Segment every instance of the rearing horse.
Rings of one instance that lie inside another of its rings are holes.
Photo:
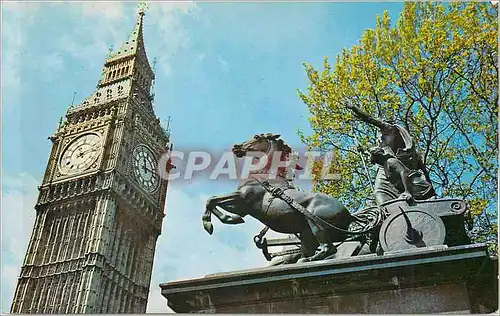
[[[211,235],[213,231],[213,226],[211,222],[211,214],[215,215],[220,221],[226,224],[237,224],[245,222],[242,217],[249,215],[255,218],[276,232],[299,235],[301,242],[302,261],[309,261],[325,259],[336,252],[333,242],[345,241],[346,236],[345,232],[353,219],[345,206],[336,199],[325,194],[304,192],[296,190],[286,177],[286,169],[278,168],[276,173],[272,174],[271,164],[267,163],[262,169],[249,172],[248,178],[241,181],[238,188],[235,192],[225,195],[211,197],[206,204],[206,209],[202,219],[205,230]],[[234,145],[232,152],[239,158],[246,156],[249,152],[260,152],[270,162],[276,152],[286,159],[291,154],[291,148],[280,139],[278,135],[268,133],[256,135],[251,139],[239,144]],[[268,181],[274,187],[281,187],[287,195],[303,206],[306,210],[339,229],[331,228],[325,228],[307,218],[300,212],[291,208],[285,201],[274,197],[260,184],[264,181]],[[232,214],[228,214],[217,209],[218,207]],[[315,250],[320,246],[319,252]]]

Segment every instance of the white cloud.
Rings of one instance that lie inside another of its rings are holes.
[[[36,2],[16,1],[6,1],[2,3],[2,8],[12,13],[21,13],[25,15],[28,15],[33,13],[39,9],[41,4]]]
[[[40,57],[40,60],[35,63],[39,63],[43,65],[43,72],[47,73],[51,72],[51,73],[60,71],[64,68],[64,64],[60,53],[52,52],[50,53]]]
[[[124,7],[122,2],[82,2],[78,4],[81,5],[82,14],[85,16],[95,16],[100,19],[104,19],[107,22],[118,21],[122,20],[124,11]]]
[[[110,47],[117,48],[125,41],[136,20],[136,8],[134,3],[117,2],[55,2],[51,3],[7,2],[2,5],[2,75],[1,86],[8,101],[2,103],[15,103],[22,90],[21,84],[27,85],[26,80],[21,77],[23,73],[40,73],[42,78],[54,78],[55,73],[64,69],[63,55],[79,60],[87,68],[101,68]],[[200,10],[194,2],[151,2],[145,20],[145,42],[150,62],[157,56],[158,70],[167,77],[174,72],[172,65],[172,57],[190,45],[189,34],[183,26],[183,17],[188,16],[196,17]],[[35,31],[40,22],[46,33],[51,33],[50,43],[33,53],[28,46]],[[56,13],[72,17],[66,21],[73,23],[55,31],[56,24],[47,24],[47,15]]]
[[[197,55],[198,62],[199,60],[200,62],[204,60],[206,55],[203,53],[201,53]]]
[[[148,4],[149,8],[146,14],[145,27],[152,31],[155,39],[146,32],[145,36],[145,40],[148,51],[148,57],[157,56],[158,68],[167,76],[173,72],[170,63],[171,57],[176,54],[180,50],[190,46],[190,41],[189,34],[183,26],[182,21],[182,16],[191,16],[196,17],[200,10],[198,6],[193,2],[152,2]],[[148,25],[152,26],[150,29]]]
[[[3,91],[7,90],[11,93],[16,96],[19,94],[21,86],[20,68],[22,63],[22,52],[25,41],[25,36],[19,26],[25,16],[29,12],[34,13],[35,7],[30,6],[25,3],[19,3],[14,2],[10,3],[6,3],[2,9],[2,64],[1,75],[2,73],[1,87]],[[9,15],[9,19],[5,18]],[[29,18],[27,22],[29,24]]]
[[[3,182],[2,197],[2,237],[7,237],[2,239],[2,251],[6,250],[15,255],[15,259],[23,259],[26,248],[30,237],[30,233],[35,216],[34,206],[36,201],[38,181],[30,175],[23,173],[14,178],[9,177],[5,177]]]
[[[254,246],[252,238],[264,226],[251,218],[245,218],[246,223],[239,225],[223,225],[214,218],[215,233],[210,237],[202,228],[201,217],[208,194],[190,196],[182,191],[182,185],[177,188],[174,184],[169,187],[167,199],[167,214],[164,220],[162,234],[159,238],[156,246],[155,259],[147,310],[148,313],[160,312],[164,313],[172,312],[166,305],[166,300],[162,295],[158,284],[175,280],[200,277],[211,273],[231,271],[265,266],[268,264],[259,250]],[[22,173],[16,177],[3,175],[2,200],[2,312],[9,311],[20,269],[31,234],[35,216],[34,206],[36,202],[38,181],[30,175]],[[267,237],[278,236],[269,231]]]
[[[246,223],[238,225],[223,225],[215,218],[213,219],[214,229],[213,235],[207,235],[202,226],[201,219],[206,201],[209,195],[203,194],[195,196],[188,196],[182,189],[182,184],[177,188],[174,183],[168,189],[166,206],[167,214],[164,219],[162,234],[159,238],[156,247],[155,260],[152,277],[147,313],[162,312],[172,312],[166,305],[166,300],[161,294],[159,284],[175,280],[202,277],[207,274],[253,268],[262,267],[268,264],[259,249],[256,248],[253,242],[253,236],[259,232],[263,225],[250,217],[245,217]],[[279,236],[270,232],[265,237]]]
[[[66,4],[68,13],[84,18],[78,20],[78,24],[73,31],[65,32],[58,40],[60,49],[90,65],[100,60],[104,60],[110,46],[116,49],[125,41],[136,20],[136,8],[126,3],[118,1],[114,2],[82,2]],[[156,55],[158,62],[158,67],[165,75],[169,75],[173,72],[170,62],[171,56],[176,54],[180,49],[189,46],[189,37],[181,22],[182,16],[193,15],[198,12],[198,8],[194,2],[152,2],[148,4],[144,25],[145,32],[144,37],[150,63]]]
[[[229,66],[229,64],[226,59],[225,60],[222,56],[218,55],[217,59],[218,63],[222,66],[223,69],[227,71]]]
[[[2,277],[2,305],[1,310],[2,314],[9,313],[12,301],[17,283],[17,279],[20,271],[20,266],[8,265],[3,264],[1,269]]]
[[[80,18],[75,20],[74,29],[63,32],[61,36],[56,39],[60,50],[67,53],[74,58],[82,60],[88,65],[92,65],[99,61],[103,63],[110,45],[117,47],[125,40],[130,30],[123,26],[129,25],[132,29],[132,22],[135,17],[127,14],[124,2],[115,1],[117,2],[90,2],[60,3],[58,9],[68,14]]]
[[[40,73],[55,72],[63,69],[62,57],[54,52],[48,52],[38,51],[36,58],[32,58],[27,49],[27,45],[30,40],[30,30],[39,22],[39,18],[43,13],[42,9],[48,10],[55,5],[47,2],[43,7],[41,3],[29,2],[7,2],[2,4],[2,73],[1,88],[10,100],[17,100],[21,92],[22,74],[21,66]]]
[[[167,214],[163,224],[163,231],[157,244],[147,312],[170,312],[166,305],[166,300],[160,294],[159,284],[174,280],[204,276],[210,273],[230,271],[268,265],[260,251],[254,247],[252,237],[262,228],[261,224],[251,219],[246,219],[247,223],[236,226],[223,225],[214,219],[215,232],[213,236],[208,235],[202,228],[201,217],[208,195],[189,196],[179,187],[172,185],[169,189],[167,203]],[[55,35],[56,44],[64,52],[91,65],[104,60],[110,42],[116,47],[126,38],[135,20],[135,14],[122,2],[81,3],[43,3],[44,10],[49,5],[66,10],[68,14],[79,17],[73,30],[63,30],[59,36]],[[30,236],[35,214],[33,207],[36,201],[36,188],[39,183],[31,176],[25,174],[14,178],[4,178],[2,197],[2,311],[8,311],[16,284],[17,278]],[[173,72],[171,62],[172,56],[191,45],[189,35],[182,23],[182,17],[189,16],[196,17],[200,10],[195,3],[181,2],[151,2],[145,21],[145,41],[150,61],[158,55],[159,68],[165,76]],[[32,24],[34,21],[26,16],[38,14],[42,4],[32,6],[25,3],[9,4],[10,17],[8,22],[3,22],[11,31],[2,35],[5,53],[2,60],[3,90],[5,83],[15,87],[20,85],[20,60],[19,55],[23,52],[26,29],[18,27],[23,23]],[[36,59],[56,70],[64,67],[59,54],[50,52]],[[205,54],[198,54],[200,62],[205,58]],[[224,59],[219,58],[219,62],[228,64]]]
[[[30,175],[22,173],[17,177],[12,177],[4,176],[2,183],[1,215],[2,241],[2,282],[1,286],[2,292],[2,304],[1,311],[8,313],[15,289],[17,280],[31,234],[35,216],[34,206],[36,202],[38,181]]]
[[[3,36],[2,59],[2,66],[1,72],[2,76],[1,85],[2,90],[9,90],[13,95],[18,96],[20,91],[21,84],[20,69],[21,64],[20,51],[22,40],[18,32],[11,32],[7,35]],[[12,27],[7,22],[3,22],[2,29]]]

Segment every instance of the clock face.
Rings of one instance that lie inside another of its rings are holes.
[[[158,187],[159,181],[159,176],[157,170],[157,166],[156,161],[151,151],[147,147],[143,146],[139,146],[134,152],[133,157],[133,173],[136,179],[139,183],[145,189],[149,192],[153,192]]]
[[[101,138],[96,134],[86,134],[77,138],[71,142],[64,151],[60,160],[60,172],[65,175],[79,173],[89,168],[97,159],[99,155],[101,146]]]

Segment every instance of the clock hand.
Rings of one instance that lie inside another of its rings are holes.
[[[95,151],[96,147],[96,145],[93,146],[88,149],[84,151],[83,151],[79,148],[80,151],[79,152],[77,155],[78,158],[80,158],[87,153],[93,151]]]
[[[88,152],[93,151],[95,150],[86,150],[88,151],[80,152],[78,155],[79,159],[80,158],[87,154]]]
[[[154,170],[153,172],[153,170],[148,168],[145,166],[144,165],[144,169],[149,171],[150,173],[155,174],[156,174]]]
[[[84,154],[90,151],[94,151],[97,147],[98,144],[96,144],[92,146],[88,149],[84,151],[80,151],[81,154]]]

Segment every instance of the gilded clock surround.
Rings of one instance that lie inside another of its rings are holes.
[[[154,192],[157,188],[160,181],[157,169],[157,162],[155,157],[150,149],[146,146],[141,144],[135,148],[132,157],[132,171],[136,181],[140,184],[142,188],[149,192]]]
[[[95,133],[84,133],[70,142],[63,151],[59,160],[59,170],[62,175],[71,175],[83,172],[90,168],[95,169],[97,166],[97,160],[101,154],[102,144],[101,136]]]

